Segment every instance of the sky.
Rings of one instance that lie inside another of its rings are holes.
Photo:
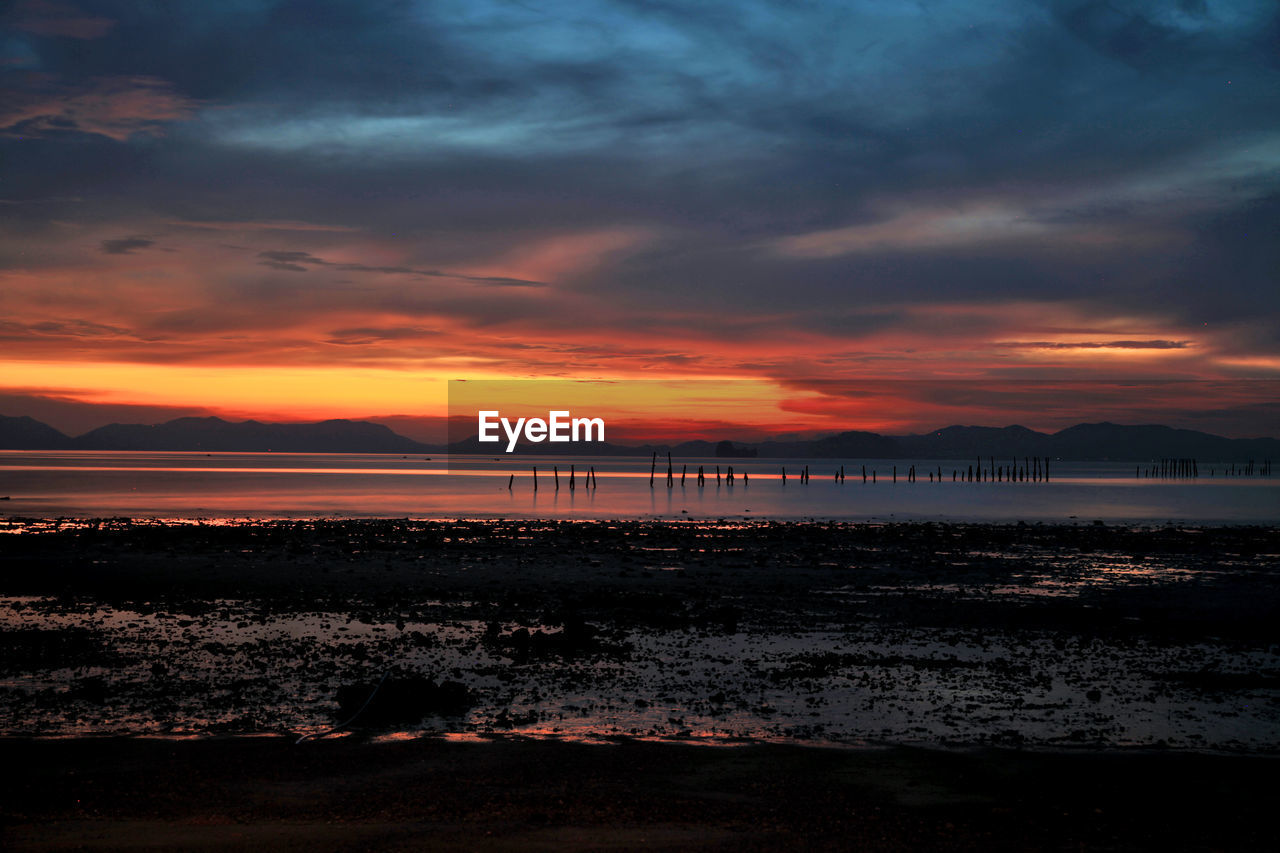
[[[1272,0],[817,2],[618,0],[594,2],[172,0],[164,3],[16,0],[0,14],[0,413],[34,416],[74,433],[111,421],[153,422],[191,413],[290,421],[338,417],[381,419],[410,433],[446,410],[448,378],[743,380],[759,390],[753,423],[802,432],[840,427],[905,432],[964,422],[1052,429],[1087,420],[1161,422],[1233,435],[1280,434],[1280,8]]]

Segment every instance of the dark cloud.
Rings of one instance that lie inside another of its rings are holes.
[[[155,245],[155,241],[140,237],[128,237],[102,241],[100,248],[101,253],[119,255],[132,253],[140,249],[148,248]]]
[[[1104,342],[1077,342],[1011,341],[994,342],[992,346],[1004,348],[1019,349],[1078,350],[1098,349],[1130,349],[1134,350],[1151,349],[1161,350],[1170,349],[1184,349],[1192,344],[1188,341],[1148,340],[1119,340]]]
[[[291,251],[267,251],[258,253],[261,265],[285,271],[300,272],[306,272],[308,268],[302,264],[323,265],[325,262],[305,252]]]
[[[0,134],[22,140],[70,134],[93,135],[120,142],[139,136],[158,136],[163,134],[168,123],[191,116],[197,103],[174,91],[168,82],[153,77],[116,75],[91,77],[82,81],[68,81],[54,73],[12,72],[0,87],[5,106],[0,107]]]
[[[54,0],[18,0],[0,21],[20,31],[48,37],[61,37],[85,40],[102,38],[110,32],[115,23],[112,19],[85,13],[73,3]]]
[[[401,274],[433,278],[449,278],[491,287],[546,287],[545,282],[502,276],[478,276],[432,269],[419,269],[402,266],[373,266],[361,264],[336,263],[325,260],[307,252],[298,251],[272,250],[258,253],[260,265],[280,270],[294,272],[306,272],[309,267],[326,267],[345,272],[353,272],[387,274]]]
[[[26,323],[11,321],[0,321],[0,340],[19,341],[33,337],[98,339],[105,338],[136,337],[132,330],[121,327],[80,319]]]

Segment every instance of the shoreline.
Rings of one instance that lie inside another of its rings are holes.
[[[974,755],[990,752],[1049,758],[1080,756],[1154,757],[1185,756],[1206,758],[1280,760],[1280,746],[1268,750],[1154,746],[1146,744],[1058,744],[1029,743],[1013,747],[961,742],[863,741],[734,737],[697,737],[596,734],[579,736],[509,731],[460,732],[438,731],[371,731],[356,728],[324,737],[300,736],[295,732],[269,731],[232,733],[224,732],[122,734],[117,732],[49,734],[0,733],[0,752],[5,744],[106,743],[206,744],[268,742],[280,741],[294,744],[320,742],[374,747],[410,743],[481,747],[492,745],[528,743],[577,747],[656,746],[712,750],[735,750],[761,747],[853,753],[881,753],[903,750],[952,755]]]

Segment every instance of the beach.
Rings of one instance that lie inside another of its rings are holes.
[[[1273,633],[1280,606],[1280,531],[1267,527],[1005,524],[463,520],[323,520],[190,522],[9,519],[2,524],[0,747],[6,762],[5,833],[16,849],[293,845],[332,849],[438,846],[446,849],[839,847],[991,849],[1052,847],[1266,849],[1277,839],[1263,812],[1280,747],[1280,673]]]

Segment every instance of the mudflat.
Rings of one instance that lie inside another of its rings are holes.
[[[1070,525],[334,520],[216,523],[10,519],[0,523],[0,737],[6,845],[22,849],[96,848],[529,849],[957,848],[1274,849],[1278,835],[1268,819],[1280,746],[1280,672],[1274,627],[1280,623],[1280,532],[1276,528]]]

